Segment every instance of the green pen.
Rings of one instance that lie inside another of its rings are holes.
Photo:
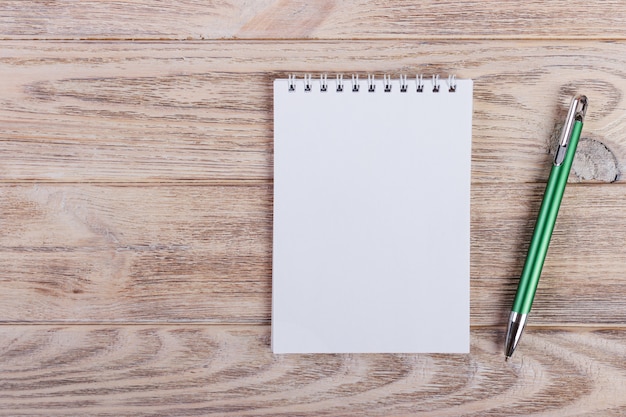
[[[505,353],[507,360],[514,352],[522,335],[533,301],[563,195],[580,136],[587,107],[587,96],[580,95],[573,98],[561,136],[540,209],[526,259],[518,286],[509,320],[506,338]]]

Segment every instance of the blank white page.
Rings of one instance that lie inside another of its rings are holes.
[[[305,92],[304,79],[295,80],[295,91],[289,91],[289,80],[279,79],[274,81],[274,193],[272,335],[272,348],[274,353],[338,353],[411,352],[468,353],[469,344],[470,178],[471,164],[472,80],[457,80],[457,90],[450,93],[444,79],[439,92],[432,92],[432,81],[425,81],[424,92],[416,92],[417,80],[409,81],[407,92],[401,92],[399,80],[392,80],[392,92],[385,92],[382,80],[375,81],[375,92],[368,92],[368,80],[360,80],[360,92],[353,92],[350,80],[345,80],[344,92],[337,92],[335,80],[328,80],[328,91],[320,92],[320,80],[312,80],[311,91]]]

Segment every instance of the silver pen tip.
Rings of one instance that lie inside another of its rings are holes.
[[[514,352],[518,344],[526,324],[527,314],[522,314],[515,312],[511,312],[508,324],[505,345],[505,357],[510,357]]]

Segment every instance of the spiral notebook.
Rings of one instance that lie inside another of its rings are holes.
[[[348,77],[294,77],[274,80],[274,203],[272,309],[272,348],[274,353],[469,353],[470,178],[473,81],[422,77],[378,78],[371,75],[366,78]]]

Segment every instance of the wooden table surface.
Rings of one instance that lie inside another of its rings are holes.
[[[626,416],[626,183],[621,173],[626,167],[626,5],[619,1],[402,1],[215,1],[7,1],[0,5],[0,415],[337,416]],[[368,354],[274,356],[270,351],[272,220],[272,79],[306,73],[451,74],[475,80],[472,165],[471,268],[471,354],[465,355]],[[515,356],[506,364],[502,353],[505,326],[550,165],[551,151],[572,94],[586,93],[591,105],[527,331]]]

